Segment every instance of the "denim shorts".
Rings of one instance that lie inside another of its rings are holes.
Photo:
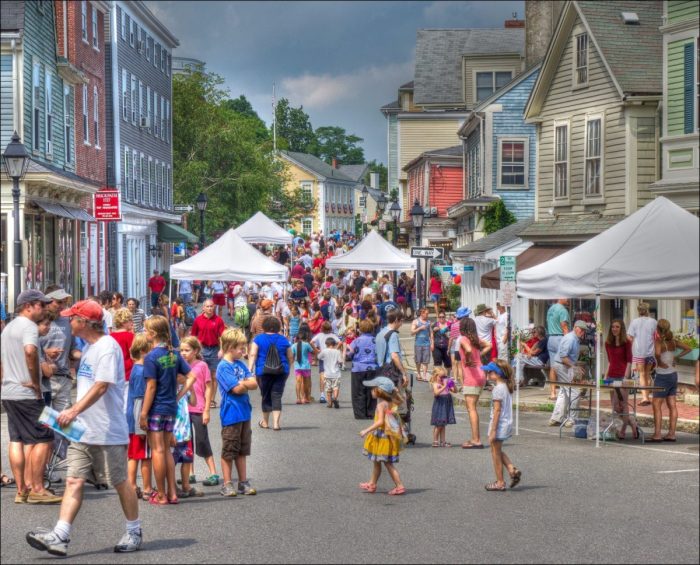
[[[155,432],[163,431],[171,433],[173,432],[176,416],[172,415],[153,414],[148,416],[148,431]]]
[[[653,391],[653,398],[666,398],[670,396],[677,396],[677,390],[678,376],[675,371],[674,373],[662,374],[657,373],[654,382],[654,386],[665,388],[661,391]]]

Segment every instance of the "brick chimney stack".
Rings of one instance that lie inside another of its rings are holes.
[[[566,3],[562,0],[526,0],[525,5],[525,49],[526,69],[543,60],[547,52],[549,44],[555,30],[563,8]]]
[[[333,169],[337,169],[338,167],[338,165],[337,158],[333,157],[332,159],[332,163],[331,165]]]

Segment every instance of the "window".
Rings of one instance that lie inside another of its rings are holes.
[[[601,127],[601,117],[589,119],[586,122],[585,161],[585,186],[584,197],[598,197],[602,195],[601,185],[602,157],[601,144],[602,146]]]
[[[576,45],[576,49],[575,53],[576,57],[575,76],[575,86],[586,86],[588,77],[587,73],[588,61],[588,37],[586,32],[575,36]]]
[[[160,207],[160,175],[159,171],[160,169],[158,159],[155,162],[155,167],[154,200],[154,207]]]
[[[88,29],[87,6],[87,0],[82,0],[81,5],[81,28],[82,40],[87,43],[88,41]]]
[[[168,165],[167,170],[167,208],[170,209],[172,205],[172,174],[170,165]]]
[[[500,142],[499,167],[500,171],[499,186],[509,188],[526,188],[526,160],[527,142],[524,140],[501,140]]]
[[[93,113],[94,135],[94,139],[95,147],[100,149],[99,123],[99,108],[98,89],[96,85],[93,88]]]
[[[52,91],[52,76],[50,72],[46,71],[45,76],[45,150],[47,155],[51,155],[53,152],[53,148],[52,144],[53,140],[53,116],[52,112],[53,108]]]
[[[304,218],[302,221],[302,232],[305,236],[309,236],[312,234],[313,230],[313,219],[309,218]]]
[[[139,163],[138,158],[138,154],[136,150],[133,150],[132,155],[132,159],[131,163],[133,168],[133,172],[132,177],[133,182],[132,197],[134,202],[138,201],[139,195],[139,172],[138,167]]]
[[[694,73],[695,67],[694,60],[694,53],[695,49],[693,41],[684,45],[683,58],[684,62],[683,75],[683,105],[684,109],[683,120],[683,128],[684,134],[690,134],[694,132],[695,114],[695,110],[694,105],[696,93],[694,91]]]
[[[89,145],[89,137],[88,96],[88,89],[87,85],[83,84],[82,91],[82,101],[83,135],[83,143]]]
[[[136,22],[132,19],[130,19],[130,23],[129,28],[130,28],[129,39],[129,46],[134,47],[135,36],[136,32]]]
[[[92,44],[93,48],[99,51],[99,45],[98,40],[99,42],[98,27],[98,12],[93,5],[92,10]]]
[[[166,58],[166,66],[165,70],[166,72],[166,76],[170,76],[171,57],[172,56],[168,54]]]
[[[158,114],[159,102],[159,95],[154,91],[153,100],[153,131],[155,136],[158,137],[159,135],[159,118]]]
[[[134,125],[137,123],[138,111],[138,81],[135,76],[132,75],[131,79],[132,83],[131,109],[131,120]]]
[[[40,102],[41,92],[40,88],[41,68],[40,63],[34,61],[33,65],[32,78],[32,93],[33,91],[32,102],[33,111],[32,116],[33,140],[32,145],[33,149],[38,151],[40,148]]]
[[[468,168],[468,199],[478,198],[480,195],[480,154],[478,145],[476,144],[469,148],[467,156]]]
[[[161,49],[160,68],[161,72],[165,70],[165,65],[166,51],[163,49]]]
[[[170,142],[170,106],[169,101],[166,100],[165,105],[165,134],[164,138],[166,142]]]
[[[120,9],[122,8],[118,8],[119,21],[120,33],[122,39],[125,40],[126,36],[126,15],[123,10]]]
[[[124,146],[124,170],[122,186],[122,194],[124,198],[129,199],[130,180],[129,167],[130,153],[128,147]]]
[[[153,39],[146,35],[146,60],[149,61],[151,60],[151,56],[152,40]]]
[[[67,85],[64,85],[64,117],[65,139],[65,162],[68,164],[72,163],[73,159],[72,148],[72,129],[71,112],[72,106],[71,87]]]
[[[161,52],[161,47],[159,43],[155,43],[154,55],[153,60],[153,64],[157,69],[159,61]]]
[[[140,173],[140,189],[139,202],[143,204],[146,200],[146,188],[148,172],[146,165],[145,157],[142,152],[140,155],[140,163],[139,167]]]
[[[149,157],[149,202],[152,207],[155,203],[155,169],[153,161],[151,157]]]
[[[153,120],[152,116],[152,112],[151,91],[150,86],[146,86],[146,114],[149,130],[152,126]]]
[[[165,106],[165,101],[163,97],[160,97],[160,110],[159,110],[161,121],[160,137],[161,139],[165,139],[165,114],[164,110]]]
[[[122,116],[125,121],[128,121],[128,101],[129,97],[128,90],[129,79],[126,70],[122,69]]]
[[[484,100],[509,82],[512,77],[512,71],[496,71],[492,72],[476,72],[476,100],[479,101]]]
[[[167,180],[166,173],[166,168],[165,163],[161,163],[161,185],[162,191],[160,197],[160,204],[161,208],[166,206],[166,184]]]
[[[147,101],[146,97],[147,95],[147,91],[142,81],[140,81],[140,103],[139,126],[147,114]]]
[[[313,200],[313,184],[310,182],[302,182],[301,185],[302,195],[302,199],[303,203],[307,204],[311,204]]]
[[[568,124],[560,125],[555,125],[555,169],[554,173],[555,177],[554,196],[555,199],[564,199],[568,198],[568,162],[569,158],[568,145],[568,132],[569,128]]]

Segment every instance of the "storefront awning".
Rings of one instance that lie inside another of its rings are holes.
[[[547,247],[534,245],[517,256],[516,262],[517,272],[538,265],[555,257],[571,249],[571,247]],[[481,276],[481,287],[491,289],[500,289],[500,267]]]
[[[89,222],[94,222],[97,220],[84,210],[80,208],[62,204],[40,201],[36,201],[35,203],[46,212],[53,215],[70,219]]]
[[[158,221],[158,239],[163,242],[178,243],[184,241],[191,243],[198,243],[198,237],[176,224]]]
[[[73,218],[80,221],[91,222],[96,222],[97,220],[92,216],[82,209],[77,207],[72,207],[64,205],[61,205]]]

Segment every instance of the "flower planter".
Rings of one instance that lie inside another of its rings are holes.
[[[683,351],[680,349],[676,349],[675,353],[677,357],[676,360],[682,362],[684,361],[693,362],[698,360],[700,352],[700,348],[693,348],[691,352],[681,357],[677,356]]]

